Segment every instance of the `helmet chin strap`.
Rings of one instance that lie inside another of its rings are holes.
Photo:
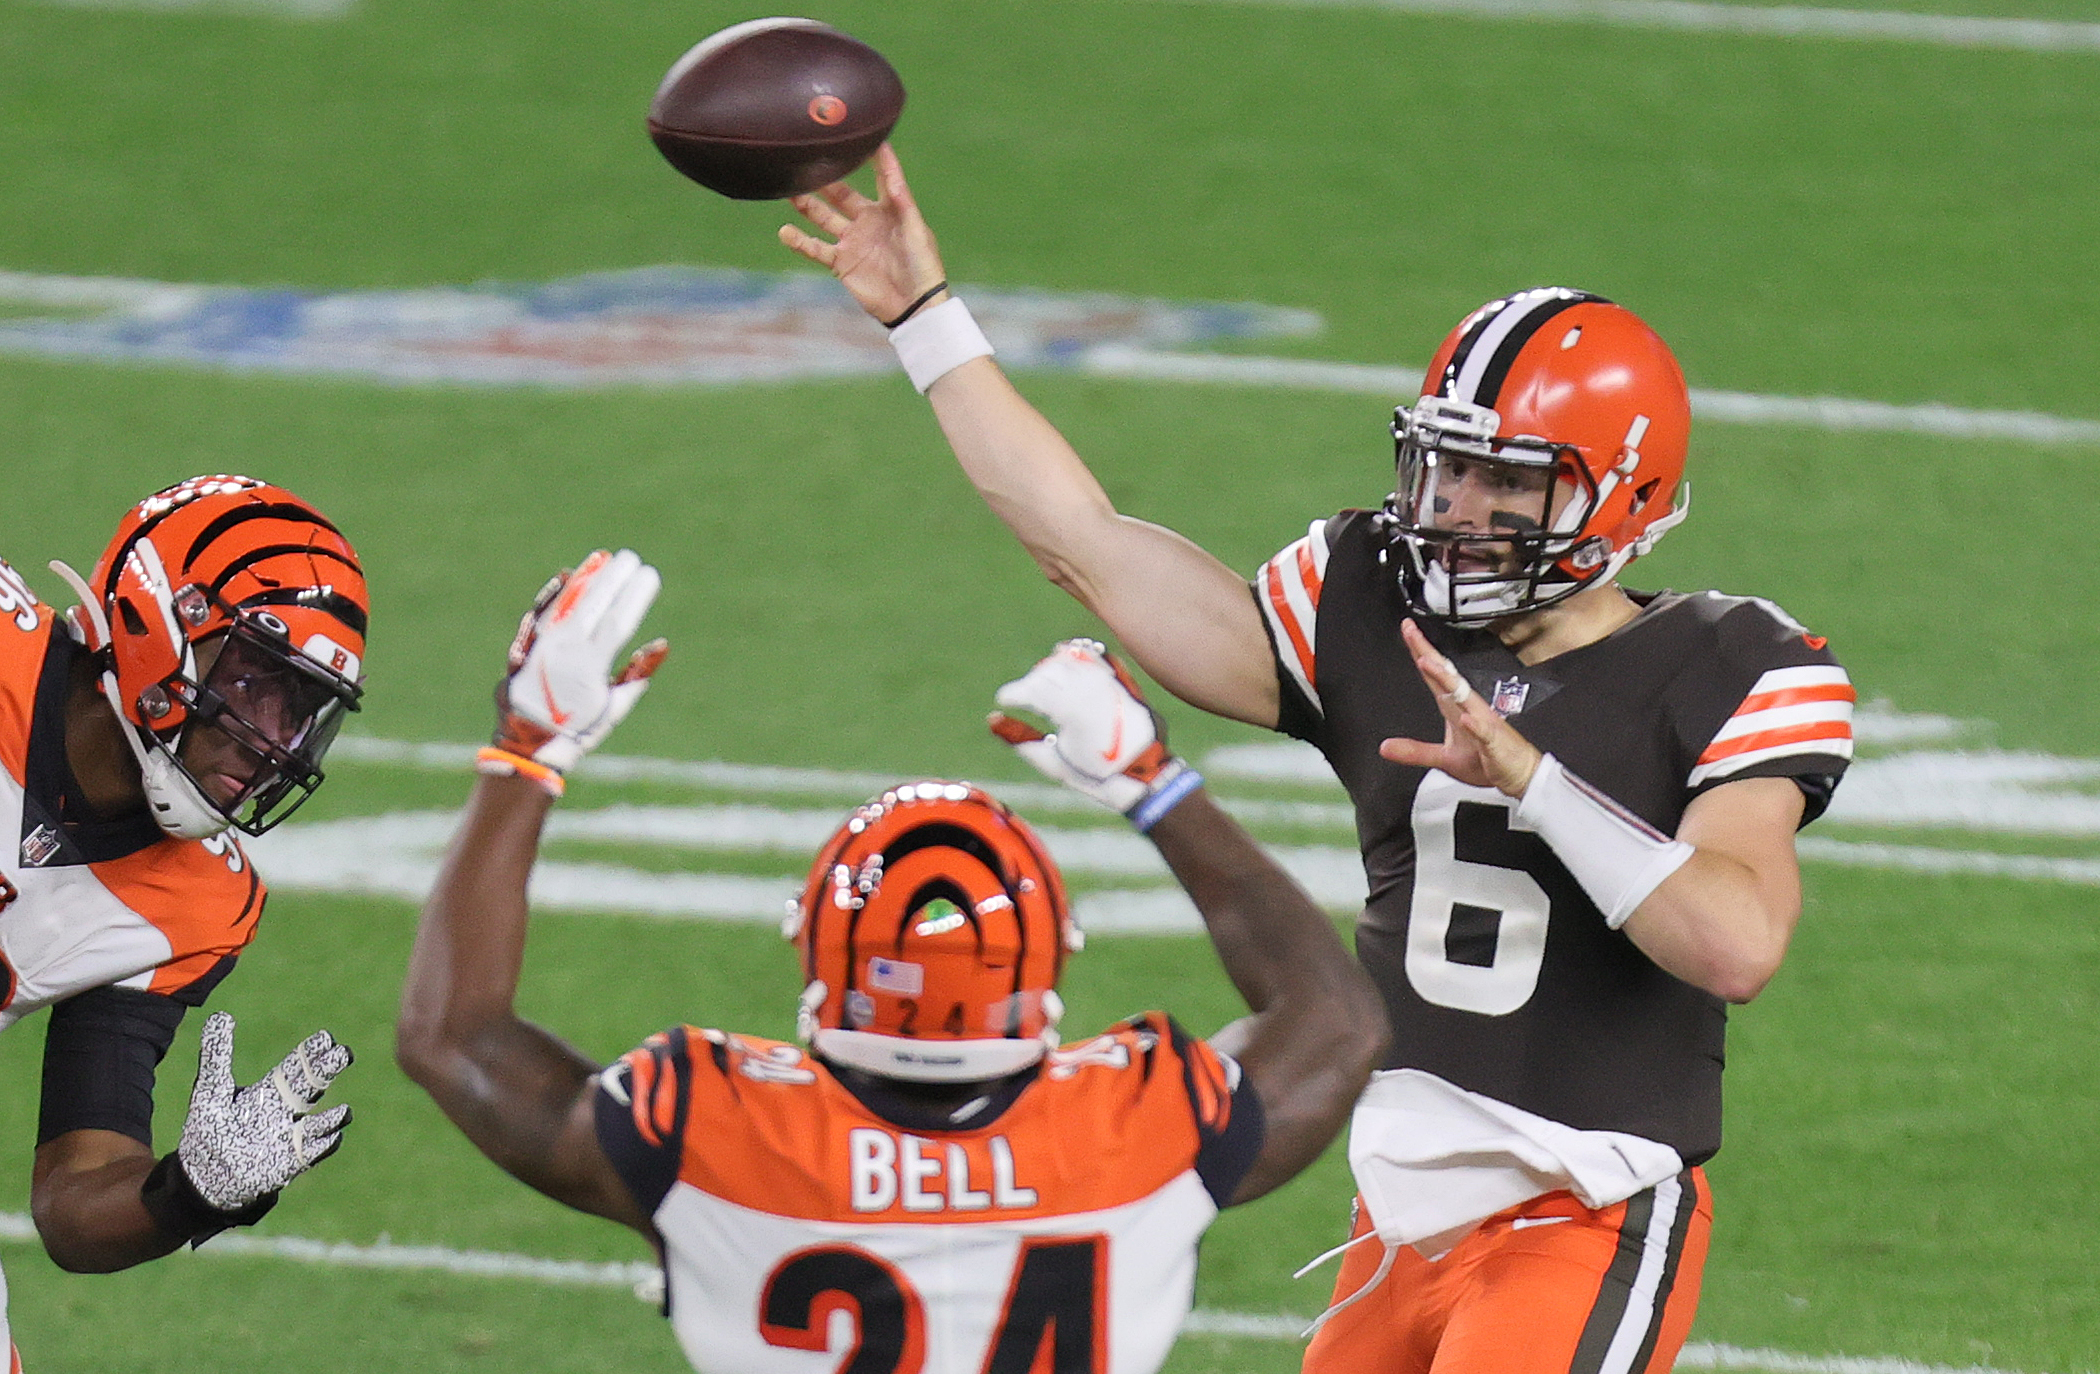
[[[142,787],[155,823],[167,834],[184,839],[206,839],[229,828],[232,820],[208,802],[166,743],[141,727],[135,727],[123,713],[114,666],[104,668],[100,678],[101,694],[115,716],[118,729],[140,769]],[[63,561],[53,560],[48,566],[63,579],[80,599],[80,607],[105,649],[112,642],[107,619],[82,577]]]

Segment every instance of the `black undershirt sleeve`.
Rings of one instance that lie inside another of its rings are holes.
[[[53,1006],[45,1040],[38,1145],[80,1128],[116,1131],[151,1147],[154,1076],[185,1014],[185,1006],[170,996],[117,987],[100,987]]]
[[[88,990],[52,1007],[45,1042],[38,1137],[39,1146],[69,1132],[88,1128],[122,1133],[151,1148],[155,1075],[189,1006],[199,1006],[237,962],[230,954],[190,985],[168,994],[111,986]]]

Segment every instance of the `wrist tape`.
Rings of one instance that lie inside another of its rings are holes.
[[[888,337],[915,389],[923,395],[939,378],[972,359],[994,355],[995,351],[962,300],[952,297],[938,305],[919,311],[891,330]]]
[[[561,797],[565,790],[565,778],[560,771],[517,753],[493,745],[481,747],[476,756],[476,772],[488,776],[522,776],[535,782],[554,797]]]
[[[1618,930],[1647,897],[1694,854],[1693,846],[1666,836],[1566,769],[1552,754],[1544,754],[1514,813],[1517,825],[1540,835],[1602,913],[1609,929]]]
[[[1140,833],[1147,833],[1178,804],[1205,782],[1203,776],[1178,758],[1171,758],[1150,790],[1126,815]]]
[[[201,1196],[180,1163],[179,1152],[171,1152],[158,1161],[141,1186],[141,1202],[158,1227],[167,1234],[187,1240],[194,1248],[227,1228],[255,1224],[275,1206],[279,1194],[272,1190],[234,1212],[215,1208]]]

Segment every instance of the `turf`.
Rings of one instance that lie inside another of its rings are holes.
[[[1421,362],[1457,316],[1491,294],[1549,279],[1602,289],[1655,320],[1700,386],[2100,415],[2093,339],[2097,58],[1738,38],[1145,0],[846,2],[823,15],[889,52],[913,92],[899,142],[959,281],[1312,307],[1328,331],[1274,350],[1369,362]],[[629,754],[1019,777],[977,725],[992,686],[1088,619],[1046,585],[953,473],[924,407],[897,381],[565,393],[401,387],[0,359],[0,550],[54,596],[44,559],[89,562],[126,502],[192,471],[257,469],[314,498],[358,540],[374,576],[369,734],[464,741],[484,731],[487,685],[519,604],[550,567],[600,543],[634,543],[666,571],[658,622],[677,655],[616,746]],[[712,201],[668,173],[639,134],[655,76],[690,41],[744,11],[527,0],[366,0],[342,23],[85,11],[0,0],[0,269],[338,289],[518,280],[669,261],[783,269],[775,208]],[[2100,1365],[2100,1321],[2090,1302],[2095,933],[2078,889],[1810,868],[1810,915],[1780,983],[1737,1019],[1702,1340],[2057,1371]],[[1833,640],[1867,697],[1994,724],[1997,745],[2097,753],[2100,571],[2083,551],[2100,484],[2092,450],[1705,424],[1696,432],[1694,516],[1632,580],[1767,594]],[[374,1370],[682,1368],[665,1329],[627,1294],[185,1257],[112,1279],[59,1276],[29,1246],[6,1247],[16,1329],[35,1370],[277,1369],[287,1339]],[[288,1196],[267,1232],[631,1260],[635,1242],[523,1193],[479,1161],[389,1064],[390,1016],[413,913],[400,903],[282,895],[224,1003],[241,1015],[243,1071],[324,1020],[360,1048],[351,1146]],[[1023,381],[1129,509],[1173,525],[1247,569],[1333,508],[1377,502],[1390,471],[1384,400],[1035,377]],[[785,1032],[793,980],[775,938],[759,930],[560,914],[538,926],[524,1005],[599,1056],[677,1018]],[[1202,1302],[1228,1310],[1313,1312],[1323,1290],[1284,1275],[1337,1237],[1348,1185],[1333,1158],[1275,1199],[1222,1220],[1205,1246]],[[1229,994],[1196,941],[1099,939],[1073,974],[1074,1025],[1163,1002],[1200,1027],[1230,1015]],[[343,763],[313,818],[453,804],[460,781]],[[39,1028],[0,1039],[0,1177],[26,1179]],[[1294,1368],[1290,1343],[1189,1337],[1175,1370]],[[1918,10],[2093,18],[2073,0],[1920,3]],[[1177,742],[1192,752],[1257,736],[1169,706]],[[195,1049],[182,1043],[164,1073],[162,1137],[172,1139]],[[676,796],[580,786],[574,804]]]

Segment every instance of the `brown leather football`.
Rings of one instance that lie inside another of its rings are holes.
[[[730,26],[698,43],[673,65],[656,92],[648,116],[649,137],[674,168],[700,184],[734,199],[777,199],[806,192],[843,177],[861,165],[887,137],[902,111],[906,92],[893,66],[871,47],[827,25],[803,18],[770,18]]]

